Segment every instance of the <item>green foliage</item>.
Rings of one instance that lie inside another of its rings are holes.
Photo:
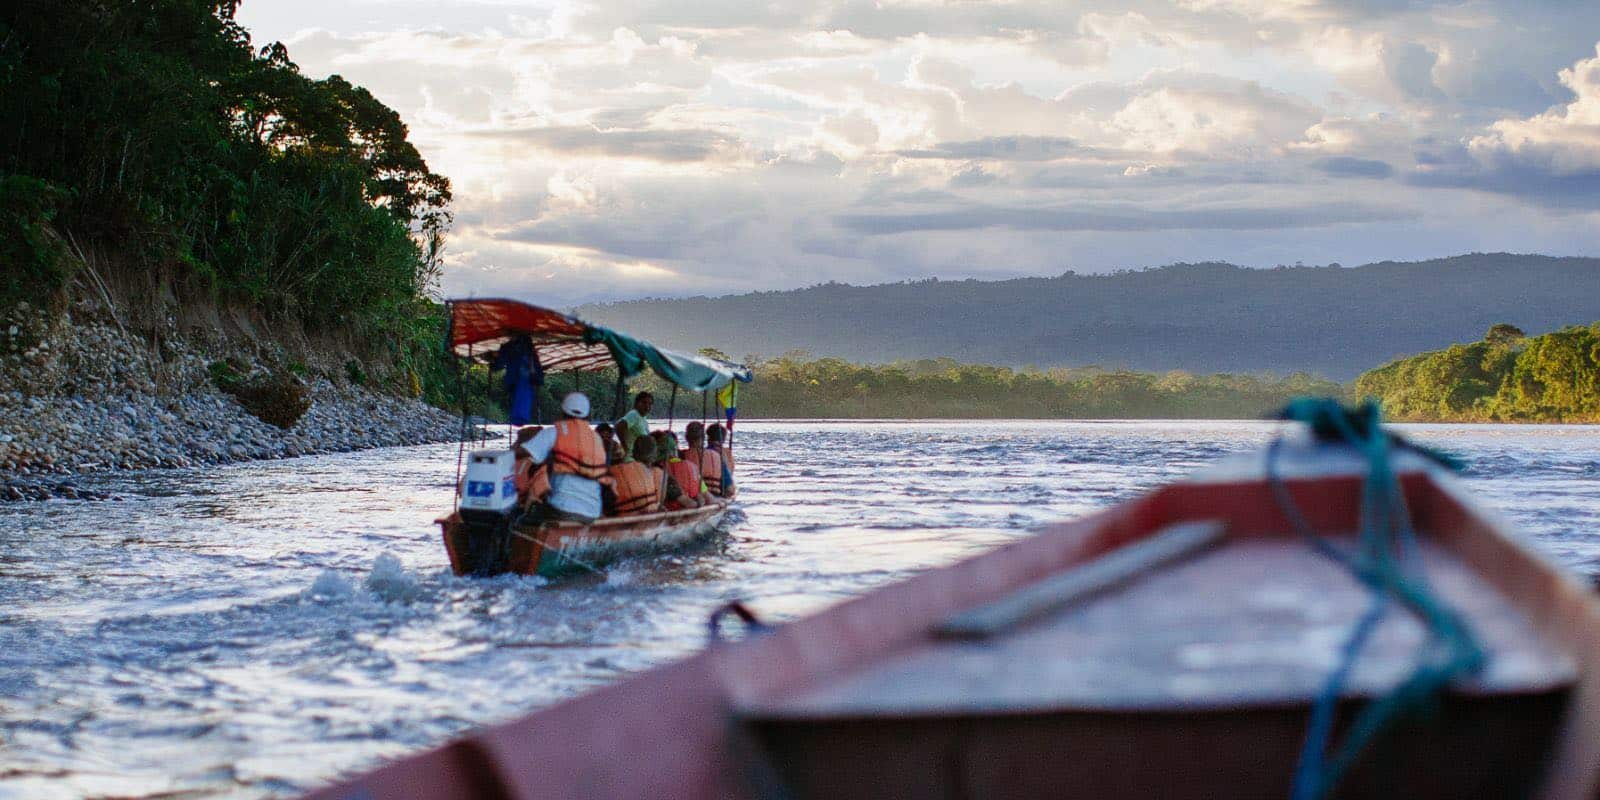
[[[359,386],[365,386],[368,381],[368,376],[359,361],[352,359],[345,362],[345,369],[346,377],[350,383]]]
[[[1378,399],[1391,419],[1423,421],[1600,421],[1600,322],[1587,326],[1575,326],[1528,338],[1519,329],[1502,323],[1491,328],[1483,341],[1445,348],[1392,362],[1359,376],[1355,384],[1356,394]]]
[[[257,49],[233,18],[237,0],[21,0],[0,13],[0,176],[0,226],[6,234],[6,262],[47,265],[49,241],[36,235],[44,223],[117,256],[115,269],[176,278],[180,291],[203,292],[274,315],[297,318],[313,329],[351,331],[375,339],[389,335],[436,284],[450,192],[448,180],[429,171],[395,112],[337,75],[316,81],[301,74],[280,43]],[[35,251],[22,259],[10,251],[20,247]]]
[[[756,381],[741,388],[740,412],[753,417],[925,418],[1257,418],[1280,407],[1297,395],[1343,394],[1340,385],[1302,372],[1286,376],[1221,374],[1195,375],[1180,371],[1160,374],[1092,369],[1015,370],[1011,368],[959,363],[949,359],[908,361],[885,365],[863,365],[832,358],[813,359],[792,355],[755,363]]]
[[[207,365],[209,375],[212,382],[217,388],[225,392],[233,392],[245,383],[248,377],[248,366],[232,358],[213,361]]]
[[[60,291],[72,277],[65,247],[49,225],[67,195],[49,182],[22,175],[0,175],[0,266],[0,309],[8,308],[23,300],[47,300]]]

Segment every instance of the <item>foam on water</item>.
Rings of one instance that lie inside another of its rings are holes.
[[[354,588],[342,573],[328,568],[320,573],[308,589],[306,595],[309,599],[319,602],[339,602],[349,600],[354,594]]]
[[[406,571],[397,557],[387,552],[377,557],[370,572],[365,581],[366,588],[377,598],[384,602],[405,604],[416,600],[422,593],[422,585],[416,577]]]
[[[719,536],[665,555],[635,556],[555,583],[536,578],[464,579],[449,574],[433,518],[450,506],[454,446],[437,446],[100,478],[88,487],[130,497],[118,503],[48,502],[0,507],[0,798],[158,795],[291,796],[331,777],[542,706],[695,651],[704,643],[706,613],[730,599],[746,599],[765,617],[789,618],[1021,536],[1040,524],[1089,513],[1176,478],[1224,454],[1264,444],[1276,428],[1259,422],[740,423],[737,443],[742,505]],[[1600,572],[1600,429],[1563,426],[1415,426],[1408,434],[1465,458],[1471,491],[1510,517],[1538,546],[1584,571]]]

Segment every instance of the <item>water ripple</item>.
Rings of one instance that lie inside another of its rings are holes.
[[[597,574],[556,582],[516,578],[468,581],[448,574],[433,518],[449,506],[453,446],[406,448],[195,470],[109,476],[84,483],[130,499],[114,503],[49,502],[0,506],[0,797],[212,795],[289,796],[340,773],[447,739],[472,726],[501,720],[694,651],[703,644],[705,613],[730,598],[747,598],[770,617],[793,617],[1025,534],[1042,523],[1089,513],[1183,475],[1223,454],[1260,446],[1277,430],[1273,424],[1212,422],[1023,422],[863,423],[744,423],[737,434],[742,506],[720,535],[672,553],[626,559]],[[1409,435],[1463,457],[1471,490],[1512,519],[1536,545],[1580,569],[1600,572],[1600,431],[1574,426],[1411,426]]]

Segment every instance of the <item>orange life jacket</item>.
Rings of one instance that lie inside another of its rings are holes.
[[[656,510],[660,489],[657,483],[658,478],[654,470],[639,462],[629,461],[610,466],[609,474],[614,481],[614,490],[616,497],[615,514],[619,516],[643,513]]]
[[[596,481],[607,475],[607,459],[604,446],[600,438],[584,420],[565,419],[556,423],[556,438],[549,457],[550,471],[555,474],[573,474]]]
[[[696,498],[700,497],[701,476],[697,467],[690,462],[679,459],[672,459],[667,464],[668,473],[677,484],[683,495],[690,498]]]
[[[516,459],[515,483],[520,503],[525,505],[532,500],[539,500],[549,493],[550,489],[548,473],[530,458],[523,457]]]
[[[688,452],[691,457],[690,461],[699,467],[706,488],[712,495],[722,495],[722,458],[718,450],[708,449],[701,449],[697,450],[691,448]]]
[[[665,469],[659,466],[651,466],[650,469],[657,486],[657,506],[661,508],[666,508],[666,490],[668,481],[668,477]]]

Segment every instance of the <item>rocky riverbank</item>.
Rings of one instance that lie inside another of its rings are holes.
[[[253,340],[243,347],[238,335],[131,335],[111,317],[85,304],[62,319],[24,307],[0,322],[0,501],[100,497],[77,487],[73,478],[90,472],[195,466],[455,440],[461,427],[458,418],[387,387],[361,385],[353,377],[366,375],[337,354],[319,359]],[[309,406],[288,429],[264,422],[218,384],[217,366],[223,358],[235,369],[288,376]]]

